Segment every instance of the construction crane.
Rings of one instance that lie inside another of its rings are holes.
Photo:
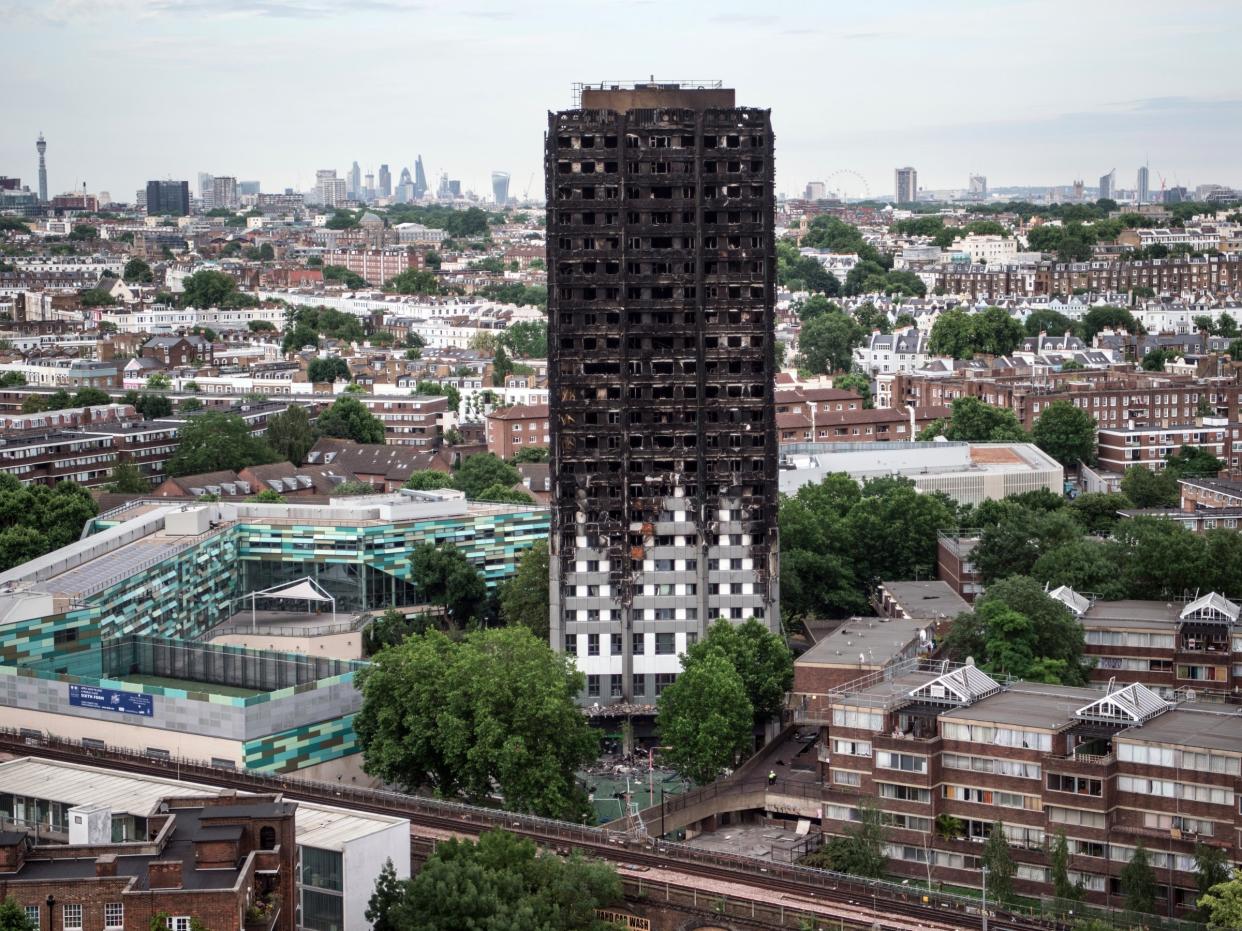
[[[535,172],[532,171],[529,177],[523,193],[523,201],[529,201],[530,197],[530,190],[533,180]]]

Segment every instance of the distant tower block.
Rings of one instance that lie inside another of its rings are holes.
[[[47,144],[41,131],[36,144],[39,158],[38,171],[39,199],[41,203],[46,203],[48,199],[47,176],[45,155]]]

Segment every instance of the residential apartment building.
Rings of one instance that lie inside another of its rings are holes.
[[[1101,428],[1098,432],[1098,467],[1104,471],[1121,472],[1133,465],[1140,465],[1157,472],[1164,468],[1166,458],[1186,446],[1200,448],[1226,463],[1238,465],[1238,455],[1232,455],[1230,435],[1234,428],[1227,419],[1203,417],[1191,422],[1163,427],[1130,423],[1123,426]]]
[[[486,415],[488,452],[508,461],[524,448],[536,447],[549,448],[551,443],[548,409],[548,405],[516,405],[495,410]]]
[[[1120,429],[1133,421],[1165,427],[1193,422],[1200,416],[1224,418],[1231,423],[1238,422],[1238,397],[1242,388],[1223,379],[1201,380],[1186,376],[1142,372],[1090,371],[1084,372],[1051,373],[1035,378],[1028,375],[1008,375],[977,377],[958,375],[924,377],[918,373],[898,374],[893,387],[893,405],[949,406],[955,398],[970,396],[1013,411],[1025,428],[1031,429],[1042,411],[1056,401],[1067,400],[1093,416],[1102,429]]]
[[[773,140],[769,111],[736,106],[734,91],[717,86],[639,85],[583,88],[580,109],[549,114],[546,152],[550,422],[552,444],[551,643],[576,657],[587,678],[586,702],[650,705],[681,670],[677,657],[719,616],[738,622],[754,616],[776,631],[779,620],[776,568],[777,447],[773,391],[775,275]]]
[[[448,410],[448,401],[446,397],[429,395],[417,396],[406,396],[382,394],[360,394],[355,396],[369,411],[383,423],[385,432],[385,442],[390,445],[408,446],[429,450],[439,447],[443,431],[444,419]]]
[[[972,264],[995,265],[1004,263],[1014,257],[1018,251],[1017,240],[1011,236],[970,234],[957,240],[952,244],[951,251],[958,253],[964,253]]]
[[[201,336],[191,334],[185,335],[156,336],[142,346],[141,357],[159,362],[163,368],[176,368],[186,366],[198,366],[211,365],[214,359],[212,342]]]
[[[120,384],[120,370],[117,363],[67,358],[33,358],[28,361],[0,363],[0,373],[13,371],[24,377],[26,385],[62,388],[71,391],[85,387],[107,389]]]
[[[973,602],[984,590],[983,578],[972,558],[973,551],[980,541],[978,536],[939,533],[937,543],[937,577],[946,583],[966,601]]]
[[[341,248],[325,249],[322,254],[325,266],[341,266],[360,276],[370,284],[377,287],[408,270],[420,268],[422,264],[422,253],[410,246],[365,249],[353,248]]]
[[[933,407],[905,411],[894,409],[862,409],[837,413],[820,413],[812,417],[798,411],[777,414],[778,439],[782,448],[792,445],[808,443],[860,443],[914,440],[923,429],[940,419],[949,417],[949,408]]]
[[[912,167],[903,167],[895,170],[895,198],[898,205],[913,203],[918,200],[917,170]]]
[[[917,327],[911,326],[904,329],[898,329],[889,334],[873,331],[862,345],[852,350],[855,369],[872,375],[914,371],[925,366],[931,357],[928,347],[928,336]]]
[[[71,481],[87,487],[95,487],[105,484],[116,461],[116,454],[110,439],[65,430],[45,429],[8,433],[0,439],[0,471],[14,476],[24,483],[52,486],[61,481]]]
[[[83,433],[106,438],[110,443],[116,462],[133,464],[154,487],[164,480],[166,462],[175,453],[179,443],[178,437],[180,424],[163,420],[149,421],[136,418],[122,423],[91,424],[80,429]]]
[[[1049,594],[1066,605],[1085,629],[1086,655],[1097,660],[1091,676],[1095,682],[1106,682],[1116,677],[1139,681],[1169,697],[1189,689],[1202,693],[1235,694],[1242,683],[1242,629],[1239,625],[1239,606],[1216,592],[1188,601],[1100,601],[1062,586]]]
[[[1232,863],[1242,858],[1238,793],[1242,786],[1242,732],[1223,707],[1191,702],[1169,703],[1139,683],[1103,690],[1018,682],[1003,684],[973,666],[923,671],[914,659],[903,671],[860,679],[828,696],[827,708],[816,713],[823,726],[820,754],[824,784],[823,828],[827,834],[842,835],[857,821],[862,804],[876,805],[888,827],[888,871],[916,879],[978,888],[981,845],[999,822],[1015,862],[1014,889],[1020,896],[1051,895],[1049,851],[1058,833],[1067,835],[1070,880],[1082,885],[1088,903],[1122,906],[1120,874],[1141,843],[1157,876],[1157,912],[1184,915],[1198,898],[1194,849],[1199,842],[1220,848]]]

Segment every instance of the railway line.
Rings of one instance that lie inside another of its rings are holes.
[[[86,748],[65,739],[32,739],[13,731],[0,731],[0,752],[80,764],[110,767],[140,774],[183,780],[239,791],[283,793],[287,798],[406,818],[411,822],[411,842],[421,847],[444,835],[474,835],[490,829],[503,828],[563,853],[574,851],[617,864],[629,880],[641,879],[641,871],[662,871],[680,876],[691,889],[698,880],[706,889],[729,887],[730,897],[771,904],[774,894],[787,898],[791,911],[822,913],[835,924],[838,920],[889,931],[981,929],[983,919],[974,900],[856,879],[840,874],[735,855],[714,853],[663,840],[632,837],[615,831],[416,796],[214,767],[199,761],[157,759],[117,749]],[[992,911],[988,926],[999,931],[1048,931],[1052,924],[1021,915]],[[419,827],[432,836],[420,838]]]

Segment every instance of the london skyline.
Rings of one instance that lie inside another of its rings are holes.
[[[47,4],[8,0],[0,5],[14,41],[0,71],[11,96],[0,152],[0,173],[36,182],[35,138],[47,137],[50,194],[86,186],[125,201],[150,178],[194,179],[199,171],[259,179],[265,190],[308,189],[317,169],[389,164],[396,175],[422,152],[432,184],[442,170],[483,195],[493,169],[511,172],[511,193],[540,192],[543,113],[569,105],[573,81],[716,78],[738,88],[740,104],[758,100],[773,110],[779,191],[791,193],[844,169],[862,174],[872,194],[890,193],[894,167],[913,164],[925,189],[964,188],[971,172],[987,175],[990,186],[1065,185],[1116,169],[1118,188],[1132,188],[1139,164],[1151,163],[1153,185],[1242,184],[1234,153],[1242,143],[1242,96],[1231,94],[1230,51],[1242,36],[1242,10],[1207,0],[1171,9],[1155,3],[1052,4],[951,2],[933,10],[903,2],[877,13],[850,9],[802,11],[790,4],[769,5],[761,15],[739,1],[661,9],[642,3],[600,4],[587,25],[570,3],[471,8],[387,0],[349,6],[292,0],[205,4],[194,0],[63,0]],[[711,42],[685,42],[697,30]]]

